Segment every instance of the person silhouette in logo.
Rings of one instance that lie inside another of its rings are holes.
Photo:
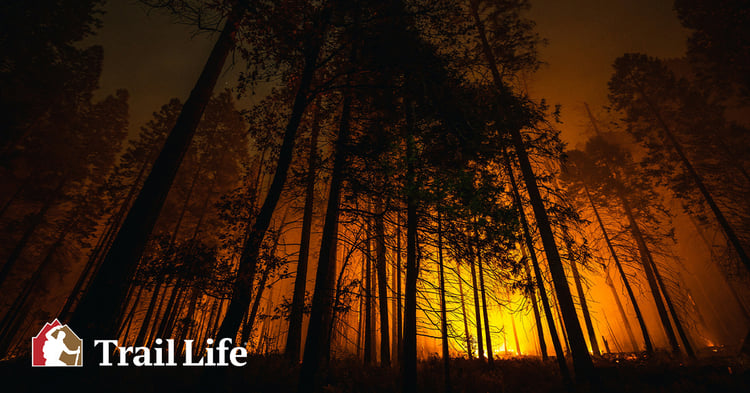
[[[66,334],[65,332],[61,330],[63,326],[58,326],[49,330],[45,335],[47,339],[42,348],[43,356],[46,359],[45,366],[67,366],[67,364],[60,359],[63,352],[69,355],[78,355],[80,352],[80,347],[75,350],[70,350],[67,346],[64,341]],[[56,337],[52,335],[56,332],[58,332]],[[76,356],[76,364],[78,358]]]

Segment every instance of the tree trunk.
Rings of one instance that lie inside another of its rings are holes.
[[[331,348],[335,323],[337,322],[337,309],[345,303],[341,303],[341,297],[344,291],[344,282],[346,269],[351,259],[349,254],[344,259],[343,263],[339,271],[338,277],[336,280],[334,302],[333,302],[331,322],[331,328],[325,338],[326,340],[323,347],[324,353],[326,353],[326,363],[330,362]],[[338,234],[336,234],[337,238]]]
[[[534,286],[532,286],[529,296],[531,300],[534,314],[537,333],[540,350],[543,361],[547,361],[548,359],[546,343],[544,337],[540,313],[538,307]],[[524,260],[524,267],[526,274],[527,281],[532,284],[533,282],[528,264],[528,260],[525,248],[520,246]]]
[[[638,88],[646,101],[647,101],[664,133],[665,137],[678,155],[685,169],[693,180],[707,203],[727,238],[737,253],[740,259],[747,269],[750,270],[750,259],[742,245],[740,240],[735,231],[719,208],[710,192],[686,155],[682,146],[676,136],[668,126],[662,117],[658,108],[637,82]]]
[[[589,311],[585,293],[578,269],[576,260],[573,257],[571,252],[570,243],[568,243],[567,246],[569,257],[569,262],[576,287],[580,303],[590,342],[592,351],[594,355],[601,356],[601,352],[599,348],[596,335]],[[572,242],[565,228],[563,230],[567,242]]]
[[[469,331],[467,315],[466,311],[464,293],[462,284],[463,280],[460,273],[460,265],[457,263],[456,267],[459,286],[462,313],[464,325],[464,332],[466,341],[467,349],[467,354],[470,361],[473,357],[473,346],[471,341],[471,337]]]
[[[619,296],[608,271],[605,280],[611,291],[616,303],[619,312],[622,319],[632,347],[634,352],[638,352],[639,348],[630,324],[627,315],[621,302]]]
[[[384,219],[383,215],[385,214],[382,202],[378,197],[375,201],[375,219],[376,269],[378,281],[378,292],[380,323],[380,363],[381,367],[390,367],[390,349],[388,311],[387,284],[386,253]]]
[[[481,362],[485,360],[484,342],[482,328],[482,317],[480,309],[479,290],[479,286],[477,280],[475,257],[473,254],[471,257],[470,263],[472,282],[472,286],[474,298],[475,318],[475,325],[477,332],[478,358]]]
[[[315,191],[316,171],[318,151],[317,144],[320,127],[319,120],[319,106],[315,106],[311,131],[311,142],[308,160],[308,168],[307,179],[299,253],[293,296],[290,312],[289,323],[285,352],[286,357],[294,363],[299,363],[300,357],[302,328],[307,278],[307,272],[309,255]]]
[[[357,347],[357,358],[364,361],[363,348],[364,315],[364,303],[365,299],[364,292],[364,287],[360,281],[359,290],[360,288],[359,295],[358,322],[357,339],[356,343]],[[363,258],[361,262],[361,272],[360,277],[364,277],[366,264]]]
[[[126,345],[130,343],[130,330],[134,319],[135,313],[140,303],[141,296],[143,292],[144,286],[139,286],[139,287],[134,300],[133,305],[130,311],[123,322],[120,334],[117,336],[122,338],[122,342]]]
[[[443,252],[442,227],[442,219],[438,205],[437,227],[438,243],[437,245],[438,249],[439,275],[440,304],[441,322],[441,330],[442,352],[444,371],[444,392],[451,392],[450,376],[450,362],[448,334],[448,324],[446,306],[445,286]]]
[[[258,310],[261,299],[266,286],[266,282],[277,266],[270,264],[270,261],[267,261],[267,265],[263,272],[259,281],[258,288],[252,307],[242,329],[241,339],[240,341],[242,346],[250,340],[250,336]],[[288,209],[286,209],[281,219],[281,223],[274,237],[271,249],[269,255],[273,258],[276,254],[277,249],[280,237],[287,223]]]
[[[242,330],[241,339],[240,341],[241,345],[245,345],[251,338],[251,333],[254,326],[254,323],[259,307],[266,284],[271,269],[268,266],[263,272],[259,281],[257,291],[253,303]]]
[[[156,312],[154,316],[154,323],[148,336],[144,344],[149,347],[157,337],[163,335],[162,332],[166,331],[167,324],[171,317],[171,313],[177,301],[178,297],[181,293],[181,285],[177,284],[177,279],[170,293],[169,299],[166,304],[166,310],[162,311],[164,303],[164,296],[162,296],[156,309]],[[165,289],[165,295],[166,293],[166,289],[169,286],[167,282]]]
[[[163,295],[159,296],[161,292],[162,286],[162,282],[160,279],[156,284],[152,293],[146,313],[142,321],[140,329],[135,341],[136,346],[141,346],[145,345],[145,339],[147,335],[148,330],[157,302],[160,298],[163,299]]]
[[[397,305],[396,309],[397,317],[397,327],[396,335],[397,349],[394,357],[400,362],[403,354],[403,323],[402,300],[402,254],[401,235],[400,212],[397,216],[396,235],[397,242],[396,249],[396,282],[397,280],[396,289],[396,301]]]
[[[417,259],[418,224],[417,207],[417,197],[414,190],[416,186],[415,162],[416,158],[416,149],[413,133],[414,121],[411,114],[407,114],[407,131],[406,156],[407,163],[406,184],[407,214],[407,249],[405,295],[403,343],[403,358],[401,364],[402,393],[416,393],[417,389],[417,335],[416,308],[417,282],[419,274],[419,263]]]
[[[672,301],[658,268],[650,255],[649,260],[658,283],[662,291],[663,296],[677,331],[684,345],[684,349],[690,358],[695,359],[696,357],[695,353],[684,329]]]
[[[352,97],[350,92],[345,92],[343,103],[338,136],[336,142],[330,188],[322,237],[311,310],[298,388],[299,392],[312,392],[316,387],[315,378],[322,359],[326,356],[322,352],[323,346],[319,338],[328,331],[332,310],[333,282],[336,269],[337,239],[339,214],[342,184],[344,180],[344,170],[347,165],[347,148],[349,139]]]
[[[191,322],[191,327],[194,322],[193,316],[199,298],[200,292],[195,286],[190,289],[190,294],[188,302],[188,307],[186,315],[186,318],[189,318]],[[183,352],[185,339],[187,338],[189,325],[188,327],[187,324],[183,325],[177,342],[178,344],[178,348],[177,353],[180,354]]]
[[[622,205],[630,225],[631,234],[636,242],[641,258],[641,263],[644,269],[649,286],[656,305],[659,316],[673,352],[678,353],[680,352],[678,343],[661,296],[661,292],[655,277],[654,271],[650,262],[651,258],[650,253],[628,201],[625,196],[625,193],[616,177],[617,187],[617,193]]]
[[[588,381],[596,378],[595,372],[578,319],[562,263],[543,200],[540,194],[530,162],[524,146],[520,130],[512,129],[512,137],[529,195],[531,203],[544,247],[558,300],[564,320],[565,329],[568,334],[568,340],[576,373],[576,378],[582,381]]]
[[[116,322],[123,307],[123,302],[146,244],[148,237],[152,231],[185,153],[188,148],[226,60],[234,45],[234,36],[237,27],[236,23],[244,10],[237,5],[232,11],[212,50],[200,76],[183,107],[175,125],[168,136],[153,167],[106,256],[71,319],[70,324],[75,326],[81,337],[113,337],[116,333]],[[93,356],[93,347],[89,351]]]
[[[516,328],[515,319],[513,313],[511,313],[510,316],[512,327],[515,342],[516,350],[516,354],[520,356],[522,354],[520,346],[517,332]],[[508,292],[507,297],[508,303],[511,304],[511,298],[509,293]]]
[[[520,125],[511,124],[508,128],[519,162],[544,247],[558,300],[560,304],[567,332],[577,379],[584,381],[596,379],[594,367],[590,356],[587,347],[572,298],[549,219],[536,180],[523,140],[520,129]],[[508,106],[512,100],[511,94],[505,86],[500,75],[496,60],[487,40],[485,29],[478,12],[478,0],[472,0],[472,15],[474,19],[485,57],[489,64],[499,100]]]
[[[750,312],[747,308],[744,301],[741,298],[733,285],[731,277],[727,274],[725,270],[716,260],[716,252],[714,251],[712,242],[708,240],[706,235],[700,225],[692,215],[688,214],[691,222],[704,243],[711,256],[711,260],[716,264],[717,269],[722,275],[726,283],[726,288],[729,290],[740,309],[745,320],[750,321]],[[716,314],[717,319],[721,320],[722,318]],[[705,289],[701,288],[702,291],[705,295]],[[713,312],[716,313],[715,307]]]
[[[554,309],[557,314],[558,321],[560,325],[560,329],[562,333],[563,338],[563,342],[565,342],[566,346],[566,354],[570,354],[570,347],[567,334],[563,320],[563,317],[556,299],[553,295],[552,300],[552,305]]]
[[[400,270],[400,266],[394,266],[391,271],[392,282],[391,286],[392,300],[391,311],[392,315],[391,324],[392,329],[391,340],[392,347],[391,352],[391,363],[394,364],[398,362],[399,343],[398,322],[399,317],[398,312],[400,305],[399,292],[396,287],[400,287],[400,283],[398,281],[401,275],[396,273]],[[396,263],[399,264],[400,257],[397,257]],[[396,233],[400,235],[400,230]],[[397,243],[401,243],[398,239]],[[397,212],[397,219],[399,217]]]
[[[368,365],[372,363],[374,358],[373,335],[372,288],[372,262],[370,246],[370,239],[371,237],[368,223],[368,229],[366,234],[364,262],[365,266],[365,315],[364,348],[364,364]]]
[[[612,244],[602,220],[587,186],[583,185],[588,199],[604,237],[629,297],[633,306],[644,340],[646,351],[647,353],[652,354],[653,350],[652,342],[639,306],[629,282],[620,262],[617,254]],[[623,313],[626,322],[627,324],[627,319]],[[634,350],[638,351],[637,345]]]
[[[476,243],[476,260],[478,265],[480,286],[481,289],[482,305],[486,343],[487,356],[488,362],[491,366],[493,363],[493,352],[488,315],[488,305],[486,299],[486,292],[484,280],[481,250],[479,243],[479,236],[475,227],[474,230],[474,235]]]
[[[234,286],[229,306],[219,330],[219,338],[227,337],[235,339],[243,317],[249,306],[253,281],[257,266],[262,241],[269,226],[273,213],[281,195],[292,159],[297,130],[307,104],[307,97],[315,70],[318,56],[322,42],[317,42],[306,52],[304,68],[301,75],[300,82],[295,98],[290,118],[285,131],[273,180],[254,224],[244,245]],[[330,11],[324,11],[323,26],[327,25],[327,20],[330,16]]]
[[[134,300],[132,302],[132,306],[130,310],[120,325],[120,329],[118,333],[118,337],[122,338],[122,342],[127,343],[131,325],[134,318],[135,312],[139,305],[144,286],[138,284],[138,289],[136,292]]]
[[[119,230],[136,194],[140,188],[141,182],[151,161],[151,157],[156,153],[158,146],[153,146],[141,166],[139,172],[130,188],[127,195],[116,213],[111,216],[109,224],[97,243],[96,247],[91,251],[87,262],[73,288],[69,294],[63,307],[58,314],[58,319],[62,321],[66,321],[70,318],[80,294],[86,292],[86,286],[99,268],[102,261],[102,254],[109,249],[116,234]],[[137,272],[141,261],[140,258],[135,271]],[[132,286],[132,282],[129,286],[129,291]]]
[[[506,171],[510,180],[513,193],[514,203],[519,215],[526,247],[529,253],[537,287],[539,291],[543,309],[544,309],[550,336],[564,383],[568,385],[572,382],[571,377],[556,327],[555,326],[554,319],[545,287],[544,282],[534,246],[532,237],[523,207],[520,193],[507,152],[504,155]],[[541,334],[542,339],[539,344],[543,346],[543,334]]]

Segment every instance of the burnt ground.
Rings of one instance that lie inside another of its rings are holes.
[[[555,361],[544,362],[535,358],[498,359],[492,367],[464,359],[451,359],[451,381],[452,393],[469,392],[618,392],[750,392],[750,359],[727,356],[708,356],[695,361],[685,361],[662,354],[653,357],[603,358],[595,360],[599,378],[599,384],[579,384],[569,389],[563,386]],[[0,363],[1,392],[125,392],[140,393],[163,392],[295,392],[299,367],[289,365],[281,356],[249,357],[247,366],[238,368],[152,367],[148,368],[128,367],[32,368],[27,357]],[[356,358],[334,361],[321,375],[321,392],[399,392],[398,370],[393,368],[365,367]],[[419,390],[423,392],[444,392],[442,365],[441,359],[431,359],[419,363]]]

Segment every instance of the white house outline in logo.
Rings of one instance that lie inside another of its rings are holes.
[[[32,367],[81,367],[83,362],[82,355],[82,340],[66,325],[62,325],[56,318],[53,322],[45,324],[36,336],[32,337]]]

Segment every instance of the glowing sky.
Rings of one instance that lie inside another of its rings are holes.
[[[639,52],[662,58],[681,57],[685,51],[687,31],[680,26],[676,13],[672,9],[673,0],[569,0],[565,1],[549,0],[531,0],[532,6],[529,17],[537,23],[537,32],[548,40],[548,45],[540,51],[541,59],[547,63],[536,75],[530,91],[533,96],[547,99],[550,104],[562,104],[563,138],[573,145],[580,140],[579,134],[585,122],[583,102],[588,102],[593,110],[606,104],[607,94],[607,83],[612,71],[611,65],[616,58],[627,52]]]
[[[679,57],[684,53],[686,32],[681,26],[672,8],[672,0],[531,0],[532,8],[528,16],[537,22],[537,31],[548,40],[548,45],[541,50],[541,59],[547,63],[535,76],[529,87],[534,98],[545,98],[552,104],[562,104],[563,138],[574,145],[584,123],[582,102],[588,102],[594,109],[606,103],[606,83],[609,77],[613,60],[625,52],[642,52],[659,57]],[[137,127],[171,97],[186,98],[209,52],[213,39],[209,34],[192,35],[192,27],[177,24],[162,12],[151,11],[134,0],[110,0],[106,6],[102,30],[88,42],[102,44],[105,49],[105,62],[101,86],[104,94],[121,87],[130,89],[132,124]],[[234,81],[226,74],[221,83],[228,86]]]

